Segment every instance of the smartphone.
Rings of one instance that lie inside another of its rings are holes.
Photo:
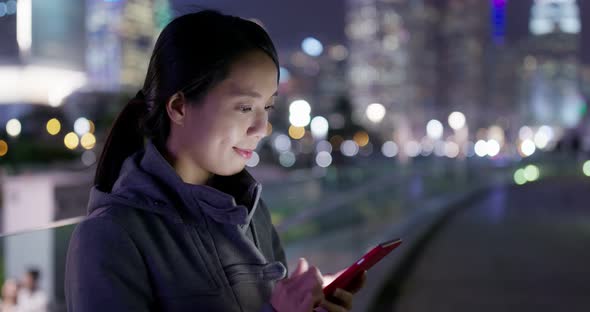
[[[402,242],[400,238],[381,243],[372,249],[350,266],[333,281],[323,288],[324,295],[327,296],[331,295],[337,288],[346,289],[356,276],[364,271],[368,270],[388,254],[399,246]]]

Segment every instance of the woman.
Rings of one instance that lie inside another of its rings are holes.
[[[19,286],[16,280],[12,279],[7,279],[2,285],[1,291],[0,312],[14,312],[18,311],[17,299],[18,295]]]
[[[267,130],[268,114],[277,90],[279,64],[274,46],[265,31],[253,22],[211,11],[203,11],[178,17],[164,29],[156,43],[143,88],[123,110],[113,125],[99,162],[88,206],[88,218],[77,226],[70,243],[66,273],[66,296],[69,311],[311,311],[316,307],[330,311],[350,310],[353,292],[364,282],[364,274],[350,290],[338,290],[330,301],[322,295],[322,285],[334,276],[322,276],[318,270],[301,258],[295,271],[287,278],[284,253],[266,207],[260,199],[261,187],[243,168]]]

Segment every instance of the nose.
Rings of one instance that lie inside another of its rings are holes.
[[[259,140],[263,138],[267,135],[268,113],[264,111],[256,114],[256,115],[253,119],[251,124],[247,132],[248,136],[254,136],[258,138]]]

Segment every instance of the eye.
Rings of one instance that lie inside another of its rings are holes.
[[[276,96],[273,96],[270,102],[266,107],[265,105],[265,110],[267,111],[271,111],[275,109],[275,105],[273,104],[275,104]]]
[[[239,108],[240,111],[243,112],[249,112],[253,109],[251,108],[253,107],[245,105],[241,105]]]

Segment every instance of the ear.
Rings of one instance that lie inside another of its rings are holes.
[[[180,126],[183,126],[184,122],[184,119],[186,115],[186,111],[188,104],[186,98],[182,92],[177,92],[171,96],[166,104],[166,110],[168,115],[171,122]]]

